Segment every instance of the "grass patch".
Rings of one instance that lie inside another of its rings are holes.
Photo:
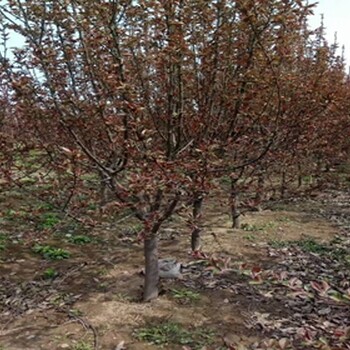
[[[56,248],[49,245],[40,245],[38,244],[33,247],[33,252],[40,255],[44,258],[48,260],[60,260],[67,259],[70,257],[70,253],[66,250],[61,248]]]
[[[58,214],[56,213],[49,212],[47,213],[42,214],[40,218],[39,229],[45,230],[46,229],[50,229],[57,225],[61,220]]]
[[[341,245],[342,241],[339,237],[337,237],[329,243],[331,244],[320,243],[313,238],[307,238],[299,240],[293,241],[280,241],[276,240],[268,242],[270,246],[276,249],[279,249],[291,247],[296,247],[300,248],[303,252],[315,254],[328,257],[340,262],[344,262],[350,265],[350,255],[347,249],[336,245]]]
[[[324,244],[320,243],[316,241],[312,238],[308,238],[306,239],[290,241],[284,241],[274,240],[269,242],[270,246],[277,249],[282,248],[295,247],[299,247],[302,251],[321,255],[329,251],[330,247]]]
[[[285,216],[284,216],[277,218],[276,221],[284,223],[287,223],[292,221],[289,217]]]
[[[51,211],[55,208],[54,207],[51,203],[42,202],[44,203],[39,203],[36,208],[39,210],[46,211]]]
[[[200,298],[200,294],[189,289],[172,289],[171,292],[171,296],[175,299],[182,301],[182,302],[191,303],[198,301]]]
[[[166,322],[159,325],[150,325],[146,327],[139,329],[135,334],[136,338],[143,341],[160,346],[164,346],[172,344],[175,345],[189,346],[193,349],[200,349],[205,346],[213,343],[215,335],[213,331],[207,329],[197,328],[192,331],[185,329],[182,325],[172,322]]]
[[[285,248],[291,246],[291,243],[288,241],[274,240],[272,240],[268,242],[271,247],[275,249],[280,249]]]
[[[259,225],[255,224],[253,224],[245,223],[241,225],[241,229],[244,231],[250,232],[265,231],[266,229],[275,228],[277,223],[271,222],[268,223]]]
[[[329,251],[330,247],[324,244],[320,243],[316,241],[312,238],[309,238],[300,240],[294,242],[295,245],[301,248],[304,252],[308,252],[317,254],[321,255]]]
[[[72,350],[93,350],[93,346],[87,342],[83,341],[79,341],[78,343],[73,346]]]
[[[133,299],[130,295],[123,293],[118,293],[114,294],[114,300],[119,301],[128,302],[132,302],[133,300]]]

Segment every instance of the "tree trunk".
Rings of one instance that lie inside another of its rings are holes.
[[[298,164],[298,188],[301,188],[302,186],[302,169],[301,164]]]
[[[230,203],[231,210],[232,224],[232,228],[240,228],[240,220],[239,201],[239,195],[237,187],[238,178],[231,178],[231,184]]]
[[[286,184],[286,173],[283,169],[281,177],[281,182],[280,193],[281,199],[285,198]]]
[[[158,261],[158,246],[157,237],[154,233],[150,236],[145,238],[144,243],[145,268],[145,281],[143,299],[145,302],[149,301],[158,297],[159,270]]]
[[[106,184],[102,179],[100,182],[100,209],[101,209],[107,204],[108,200],[108,188]]]
[[[255,197],[257,205],[257,210],[260,211],[261,211],[261,204],[263,200],[264,187],[265,183],[264,174],[262,170],[258,175],[257,188],[256,196]]]
[[[201,239],[200,235],[201,231],[199,228],[194,228],[191,234],[191,248],[193,252],[200,251],[201,247]]]
[[[104,175],[102,171],[99,171],[100,183],[99,194],[100,192],[100,210],[102,210],[105,205],[110,201],[110,195],[111,191],[110,188],[110,184],[113,188],[113,180],[112,178],[108,178]]]
[[[203,200],[203,195],[201,193],[194,195],[193,210],[193,220],[194,228],[191,234],[191,248],[193,252],[200,251],[201,247],[201,238],[200,234],[202,230],[201,225],[202,208]]]

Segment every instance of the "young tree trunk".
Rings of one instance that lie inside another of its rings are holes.
[[[298,165],[298,188],[301,188],[302,186],[302,168],[300,162]]]
[[[202,230],[201,225],[202,208],[203,200],[203,195],[201,193],[194,195],[193,210],[193,220],[194,228],[191,234],[191,248],[193,252],[200,251],[201,247],[201,238],[200,234]]]
[[[256,196],[255,197],[257,204],[257,210],[260,211],[261,211],[261,202],[263,201],[264,185],[265,183],[264,174],[262,170],[258,175],[257,188]]]
[[[150,236],[145,238],[144,245],[145,267],[145,281],[143,299],[146,302],[154,299],[158,297],[159,270],[158,261],[158,244],[157,237],[154,233]]]
[[[102,179],[100,182],[100,209],[101,209],[107,204],[108,200],[108,188],[106,184]]]
[[[232,228],[240,228],[240,221],[239,200],[239,195],[237,187],[238,178],[231,178],[231,184],[230,203],[232,222]]]
[[[105,205],[110,201],[110,195],[111,191],[109,186],[113,187],[113,179],[111,178],[106,178],[102,171],[99,171],[100,184],[99,188],[100,200],[99,205],[100,203],[100,210],[102,210]]]
[[[286,184],[286,172],[284,170],[282,171],[281,180],[280,195],[281,199],[285,198]]]
[[[322,185],[322,181],[321,177],[322,173],[322,161],[323,160],[319,159],[317,161],[316,173],[315,176],[315,180],[316,186],[320,186]]]

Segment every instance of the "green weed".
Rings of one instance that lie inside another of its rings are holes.
[[[229,176],[222,176],[220,179],[220,183],[223,185],[229,185],[231,184],[231,180]]]
[[[263,230],[262,226],[260,226],[253,224],[244,223],[242,224],[241,225],[241,229],[245,231],[259,231]]]
[[[81,310],[77,309],[70,309],[69,312],[70,315],[74,316],[79,317],[83,316],[83,312]]]
[[[10,221],[14,221],[16,218],[23,217],[23,213],[22,211],[18,211],[10,209],[8,209],[5,213],[4,215],[6,219],[6,220]]]
[[[8,238],[6,234],[2,233],[0,233],[0,241],[6,241]]]
[[[0,233],[0,251],[3,251],[5,249],[7,240],[8,240],[8,238],[6,234]]]
[[[263,231],[270,228],[273,228],[277,225],[273,222],[269,222],[269,223],[259,225],[253,224],[245,223],[241,225],[241,229],[245,231],[252,232]]]
[[[309,185],[313,183],[313,176],[311,175],[307,175],[302,177],[302,181],[306,184]]]
[[[36,183],[37,181],[38,180],[29,177],[25,177],[21,179],[21,184],[24,185],[32,185]]]
[[[194,302],[199,300],[200,298],[200,294],[196,292],[192,291],[188,289],[182,289],[176,290],[178,289],[172,289],[171,292],[171,294],[173,298],[187,302]]]
[[[87,207],[87,209],[93,211],[97,209],[98,208],[97,204],[93,203],[89,203]]]
[[[285,216],[284,216],[277,218],[276,221],[281,222],[290,222],[292,221],[289,217]]]
[[[81,179],[85,181],[91,181],[95,182],[100,179],[98,177],[95,173],[86,173],[81,175]]]
[[[98,270],[98,275],[101,276],[107,276],[109,274],[109,270],[106,268],[100,268],[102,269]]]
[[[68,241],[74,244],[81,245],[87,244],[92,242],[92,238],[88,236],[84,235],[73,235],[69,237]]]
[[[98,287],[100,291],[105,292],[109,291],[108,290],[108,283],[104,282],[100,282],[97,286]]]
[[[48,260],[60,260],[67,259],[70,257],[70,253],[66,250],[61,248],[57,248],[47,245],[43,246],[38,244],[33,247],[33,252],[37,254],[39,254],[44,258]]]
[[[44,279],[52,279],[58,276],[58,273],[54,268],[50,267],[46,269],[43,274]]]
[[[57,225],[60,221],[59,215],[57,213],[47,212],[49,213],[45,213],[41,216],[39,226],[40,229],[50,229]]]
[[[244,235],[243,238],[249,241],[255,241],[257,237],[252,234],[246,234],[248,235]]]
[[[114,299],[117,301],[122,301],[129,302],[133,301],[133,297],[127,294],[123,293],[118,293],[114,294]]]
[[[52,204],[44,202],[45,203],[39,203],[41,204],[37,205],[37,209],[45,211],[51,211],[55,208],[54,207]]]
[[[270,242],[269,240],[269,244],[272,248],[276,249],[280,249],[285,248],[291,245],[290,243],[286,241],[276,240],[271,240]]]
[[[198,328],[192,331],[189,331],[182,326],[176,323],[171,322],[167,322],[159,325],[151,325],[147,327],[138,330],[135,335],[137,339],[151,343],[157,345],[163,346],[171,344],[175,344],[185,346],[185,345],[189,346],[194,349],[199,349],[206,345],[209,345],[213,343],[214,334],[211,330]]]

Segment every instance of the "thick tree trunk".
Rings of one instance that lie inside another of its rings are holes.
[[[197,194],[194,196],[193,209],[193,220],[194,228],[191,234],[191,248],[193,252],[200,251],[201,247],[201,236],[200,234],[202,230],[201,225],[202,208],[203,200],[203,195],[201,194]]]
[[[239,201],[239,193],[237,187],[237,185],[238,179],[234,178],[231,178],[231,184],[230,203],[232,222],[232,228],[240,228],[240,220]]]
[[[145,302],[149,301],[158,297],[159,272],[158,259],[158,244],[157,237],[154,233],[150,236],[145,238],[144,243],[145,268],[145,281],[143,299]]]
[[[159,219],[154,222],[152,228],[146,233],[144,243],[145,269],[145,281],[143,299],[145,302],[149,301],[158,297],[159,291],[158,289],[159,279],[158,245],[157,232],[158,232],[163,222],[171,216],[175,209],[179,200],[179,195],[178,195],[170,201],[165,209]],[[158,191],[155,200],[155,204],[152,206],[153,210],[158,210],[160,205],[162,195],[161,191]],[[144,216],[141,212],[139,215],[142,220],[143,215]]]

